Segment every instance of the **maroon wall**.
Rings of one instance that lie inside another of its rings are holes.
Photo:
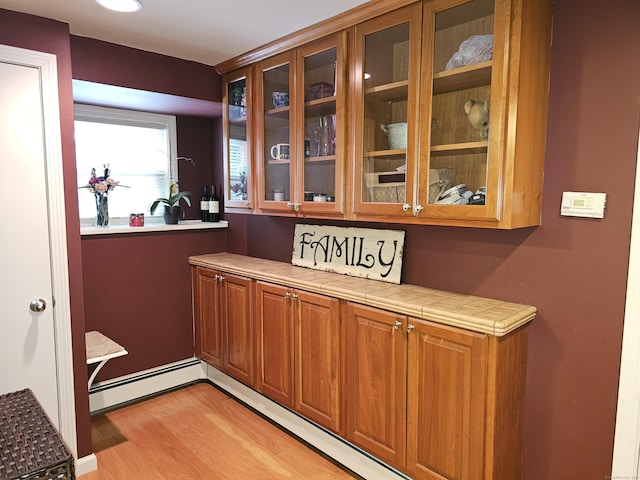
[[[496,231],[456,228],[374,224],[370,227],[407,230],[403,282],[535,305],[540,311],[530,327],[525,427],[524,478],[528,480],[606,479],[611,471],[634,182],[637,152],[640,87],[640,3],[636,0],[608,1],[555,1],[549,112],[542,227],[511,231]],[[295,219],[230,215],[229,251],[290,262]],[[601,220],[561,217],[559,213],[562,190],[608,192],[605,218]]]
[[[192,231],[111,235],[84,236],[82,242],[85,285],[86,325],[87,330],[98,330],[122,344],[129,351],[128,355],[108,362],[98,375],[98,379],[109,379],[194,357],[194,346],[191,295],[191,276],[187,258],[192,255],[224,251],[226,246],[226,230],[197,230]]]
[[[71,43],[73,62],[73,79],[82,80],[136,89],[219,102],[222,95],[221,78],[213,67],[190,61],[178,59],[84,37],[71,36]]]
[[[75,149],[73,131],[73,100],[71,86],[71,63],[68,25],[50,20],[0,9],[0,44],[18,47],[55,54],[57,58],[64,180],[67,221],[66,231],[68,248],[68,257],[73,357],[76,392],[75,401],[78,454],[81,458],[93,452],[91,445],[88,394],[86,388],[86,363],[84,334],[85,330],[84,319],[81,245],[79,231],[76,176]]]
[[[192,203],[191,207],[185,207],[185,219],[200,219],[199,203],[202,193],[203,186],[208,184],[208,190],[213,183],[219,195],[223,186],[222,144],[221,140],[222,132],[222,122],[220,118],[177,117],[177,123],[178,157],[190,157],[192,161],[184,160],[178,160],[180,190],[193,192],[190,198]]]
[[[192,255],[226,250],[226,229],[173,233],[129,234],[117,236],[88,236],[82,238],[87,330],[99,330],[125,346],[130,354],[107,364],[98,374],[98,381],[133,373],[192,357],[194,352],[191,300],[191,278],[187,258]],[[213,67],[80,37],[71,36],[74,79],[84,80],[219,102],[221,94],[220,78]],[[178,175],[181,191],[191,191],[191,207],[185,206],[185,219],[200,219],[199,203],[203,185],[215,182],[220,188],[222,172],[221,123],[219,118],[177,116],[177,156],[191,158],[178,160]],[[109,268],[98,281],[93,283],[91,273],[108,258]],[[100,310],[92,308],[106,300],[117,307],[117,314],[110,309]]]

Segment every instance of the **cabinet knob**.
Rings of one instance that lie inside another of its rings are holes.
[[[292,293],[291,296],[292,299],[295,300],[298,298],[298,295],[294,293]]]
[[[403,211],[406,212],[411,210],[411,205],[407,203],[405,203],[402,207]]]
[[[396,321],[394,324],[394,329],[397,330],[402,326],[402,322],[400,321]]]
[[[290,299],[291,297],[291,293],[288,291],[284,293],[284,298],[286,299]]]
[[[246,201],[246,203],[245,201],[246,207],[251,208],[251,203],[250,201]]]
[[[407,327],[407,332],[410,333],[415,329],[415,326],[411,324],[410,323]]]
[[[218,276],[218,281],[221,282],[225,280],[225,277],[221,275]]]
[[[415,205],[413,209],[413,212],[414,216],[418,216],[424,209],[425,208],[421,205]]]
[[[300,202],[294,202],[293,204],[293,208],[296,212],[300,210],[301,204]]]
[[[287,203],[287,208],[292,209],[294,208],[294,203],[290,201],[288,202]]]

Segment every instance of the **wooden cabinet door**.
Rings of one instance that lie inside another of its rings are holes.
[[[551,2],[547,0],[528,2],[520,0],[435,0],[424,3],[421,129],[419,188],[417,203],[421,208],[420,216],[430,223],[515,228],[540,224],[545,135],[546,128],[551,28]],[[459,55],[468,39],[476,43],[473,60]]]
[[[218,272],[200,267],[192,267],[193,297],[193,309],[195,328],[195,349],[197,357],[215,367],[223,368],[223,324],[221,314],[223,307],[221,303],[223,299],[220,293],[220,276]]]
[[[253,315],[252,283],[251,279],[224,273],[222,277],[222,289],[224,297],[225,340],[224,371],[231,376],[248,385],[253,386],[255,378]]]
[[[345,400],[346,438],[382,460],[401,469],[405,468],[406,440],[406,401],[407,397],[406,384],[407,355],[406,342],[406,317],[370,307],[347,303],[344,321],[346,326],[344,344],[345,364],[344,395]]]
[[[293,407],[294,384],[293,379],[293,312],[294,306],[292,302],[291,293],[287,288],[262,282],[256,282],[256,325],[257,343],[256,348],[258,368],[257,375],[257,389],[273,400],[288,407]]]
[[[353,47],[352,86],[350,92],[350,109],[354,135],[352,139],[351,150],[354,164],[353,193],[353,211],[357,216],[366,215],[400,218],[411,218],[414,195],[416,162],[418,158],[419,93],[420,71],[421,2],[410,5],[355,26]]]
[[[343,31],[306,45],[297,50],[296,73],[297,104],[296,123],[297,158],[298,166],[296,170],[297,202],[293,207],[300,210],[302,214],[343,214],[345,199],[344,193],[346,146],[346,46],[347,32]],[[314,201],[314,197],[325,199],[327,201]]]
[[[255,208],[254,201],[254,164],[252,160],[254,148],[253,132],[254,112],[252,87],[253,83],[253,67],[248,66],[223,76],[223,119],[224,187],[224,206],[227,211],[234,211],[251,209]]]
[[[432,324],[410,318],[408,323],[414,327],[409,334],[408,345],[408,438],[407,467],[410,474],[417,479],[439,480],[443,479],[470,480],[483,478],[484,437],[484,420],[486,389],[486,374],[487,336],[450,327]]]
[[[294,51],[288,51],[259,62],[256,67],[257,72],[256,109],[256,133],[257,197],[258,209],[294,213],[292,206],[295,201],[295,174],[297,150],[298,146],[294,140],[296,94],[294,89],[295,63]]]
[[[340,425],[340,300],[306,292],[295,291],[296,312],[294,325],[295,329],[295,375],[296,381],[295,408],[299,413],[330,430],[338,433]]]

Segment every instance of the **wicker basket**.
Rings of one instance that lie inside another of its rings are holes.
[[[73,458],[65,446],[56,430],[42,409],[31,390],[27,389],[0,396],[0,480],[12,480],[16,479],[25,480],[48,480],[75,479]]]
[[[370,202],[389,203],[406,203],[405,194],[406,190],[404,174],[396,171],[390,172],[365,173],[364,178]],[[442,192],[454,184],[455,178],[455,169],[449,168],[429,169],[429,178],[428,201],[429,204],[435,203]]]
[[[455,169],[449,168],[441,168],[437,169],[429,169],[429,184],[428,203],[433,204],[438,199],[442,192],[449,188],[454,184],[455,178]]]

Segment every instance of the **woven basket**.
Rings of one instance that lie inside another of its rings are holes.
[[[455,169],[449,168],[441,168],[437,169],[429,169],[429,184],[428,203],[433,204],[439,197],[442,192],[451,187],[455,180]]]
[[[57,431],[44,412],[31,390],[25,389],[17,392],[0,395],[0,479],[43,480],[75,480],[73,458],[62,441]]]

